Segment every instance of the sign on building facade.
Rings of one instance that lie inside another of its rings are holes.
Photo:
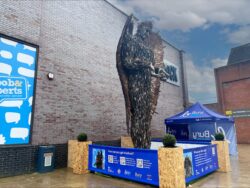
[[[180,86],[180,78],[179,67],[169,61],[165,59],[164,58],[164,63],[165,69],[164,67],[165,71],[169,74],[169,76],[167,80],[167,82],[177,86]]]
[[[229,110],[224,113],[228,116],[231,116],[235,118],[243,118],[243,117],[247,118],[248,117],[249,119],[250,115],[250,109],[242,109],[238,110]]]
[[[4,145],[15,144],[28,144],[30,141],[30,132],[32,125],[33,102],[34,100],[35,83],[37,60],[38,47],[34,45],[15,39],[8,37],[4,35],[0,35],[0,144]]]

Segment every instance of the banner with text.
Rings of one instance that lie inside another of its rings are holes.
[[[10,38],[0,34],[0,123],[1,121],[0,130],[0,145],[17,144],[28,144],[30,139],[31,121],[32,123],[33,102],[36,66],[37,52],[37,47],[19,40]]]
[[[157,150],[151,150],[128,148],[122,148],[105,146],[93,145],[89,145],[89,170],[98,172],[109,175],[145,183],[155,185],[159,185],[158,166],[158,161]]]
[[[185,173],[186,183],[190,182],[201,177],[214,171],[218,169],[218,159],[216,145],[209,145],[207,146],[194,148],[188,149],[184,149],[184,161]]]

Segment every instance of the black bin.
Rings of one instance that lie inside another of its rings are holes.
[[[39,146],[38,151],[37,169],[37,171],[41,173],[50,172],[54,170],[55,158],[55,146]]]

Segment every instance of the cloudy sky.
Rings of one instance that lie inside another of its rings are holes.
[[[213,69],[221,66],[226,65],[229,53],[231,48],[243,44],[250,42],[250,13],[249,9],[250,5],[250,0],[107,0],[111,3],[123,11],[128,14],[132,13],[141,20],[149,20],[153,21],[156,30],[160,32],[164,39],[171,43],[180,49],[184,50],[186,55],[185,61],[187,69],[189,97],[192,102],[199,101],[203,103],[209,103],[217,101]]]

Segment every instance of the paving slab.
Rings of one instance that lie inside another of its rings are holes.
[[[77,175],[72,173],[72,169],[68,168],[59,169],[49,173],[39,174],[41,173],[36,173],[17,176],[4,178],[0,178],[0,188],[100,188],[136,188],[145,187],[149,188],[153,186],[151,186],[133,182],[115,178],[108,177],[101,175],[91,174],[81,175]],[[239,157],[231,157],[232,172],[226,173],[219,172],[215,172],[203,178],[192,184],[190,187],[195,188],[250,188],[250,145],[238,145],[239,153]]]

